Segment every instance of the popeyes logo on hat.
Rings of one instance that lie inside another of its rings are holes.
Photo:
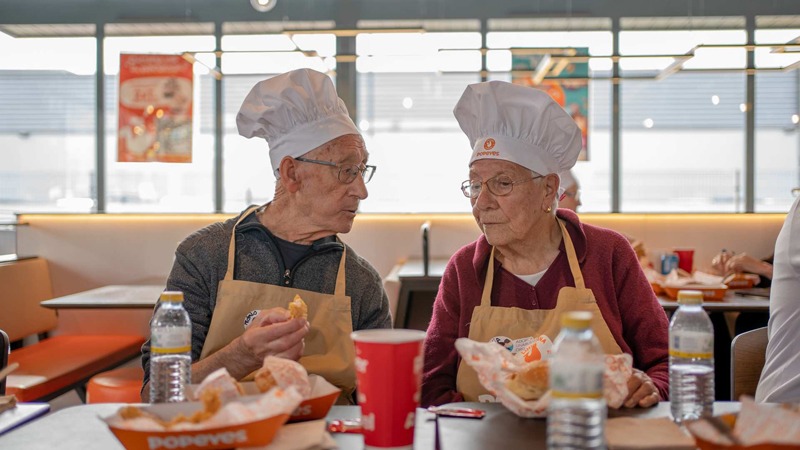
[[[485,140],[483,147],[486,150],[490,150],[494,147],[496,143],[494,139],[490,138],[489,138]]]

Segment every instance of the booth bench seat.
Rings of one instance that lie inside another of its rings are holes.
[[[94,375],[117,367],[132,359],[140,356],[140,349],[145,337],[134,335],[60,335],[48,338],[46,334],[56,328],[58,319],[54,311],[41,307],[39,302],[52,298],[52,291],[47,260],[40,258],[32,258],[0,264],[0,328],[7,333],[11,342],[17,342],[9,356],[9,363],[19,362],[19,368],[7,378],[6,393],[15,395],[20,402],[47,401],[75,388],[81,398],[85,400],[85,384]],[[20,346],[19,343],[26,342],[36,336],[40,339],[36,342]]]

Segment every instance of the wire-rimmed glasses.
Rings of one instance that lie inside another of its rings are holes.
[[[332,162],[299,157],[293,158],[298,161],[323,165],[338,168],[337,179],[344,184],[352,183],[359,174],[363,178],[365,184],[369,182],[373,176],[377,166],[369,165],[347,164],[337,164]]]
[[[486,185],[489,192],[496,196],[505,196],[511,193],[515,185],[544,177],[541,175],[534,176],[526,179],[513,181],[508,175],[500,174],[483,182],[475,180],[467,180],[462,183],[461,188],[462,192],[466,197],[474,199],[478,197],[481,192],[483,185]]]

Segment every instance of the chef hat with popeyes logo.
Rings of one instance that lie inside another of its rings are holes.
[[[258,137],[264,138],[268,142],[270,161],[277,178],[281,160],[285,157],[299,157],[334,139],[347,134],[361,134],[349,116],[345,104],[338,96],[330,77],[322,73],[309,69],[298,69],[258,82],[246,97],[236,117],[239,134],[247,138]]]
[[[492,81],[468,85],[454,109],[454,114],[461,128],[468,137],[473,150],[469,164],[482,159],[498,159],[513,162],[542,175],[564,172],[574,166],[582,147],[581,131],[571,117],[546,93],[537,89],[499,81]]]

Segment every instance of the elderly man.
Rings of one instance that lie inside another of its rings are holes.
[[[615,232],[585,224],[572,211],[556,208],[561,173],[573,167],[581,149],[581,132],[566,112],[543,91],[498,81],[469,85],[454,109],[456,118],[472,145],[468,179],[460,187],[470,200],[474,217],[483,234],[476,241],[456,251],[446,267],[434,305],[425,345],[422,404],[435,405],[462,400],[473,401],[492,400],[473,369],[460,360],[453,343],[462,336],[478,341],[510,342],[514,352],[532,353],[533,338],[554,340],[558,332],[558,317],[566,311],[591,311],[595,318],[591,326],[606,354],[631,353],[635,371],[628,384],[627,407],[646,407],[668,398],[668,322],[626,238]]]
[[[270,159],[277,180],[274,199],[266,205],[250,207],[238,216],[195,232],[179,245],[166,289],[184,292],[186,308],[192,320],[192,378],[196,383],[218,368],[225,367],[234,378],[241,379],[261,367],[264,357],[270,355],[297,360],[311,373],[318,374],[343,390],[342,400],[349,401],[355,386],[354,352],[350,334],[353,330],[391,327],[388,301],[379,275],[371,265],[338,239],[337,234],[350,232],[360,201],[367,197],[366,185],[376,167],[367,165],[368,155],[363,139],[352,122],[329,77],[313,70],[303,69],[282,74],[256,84],[246,98],[237,117],[238,132],[247,138],[262,137],[269,143]],[[297,293],[308,306],[308,318],[292,318],[285,308]],[[150,341],[143,346],[144,387],[143,400],[148,398]]]

